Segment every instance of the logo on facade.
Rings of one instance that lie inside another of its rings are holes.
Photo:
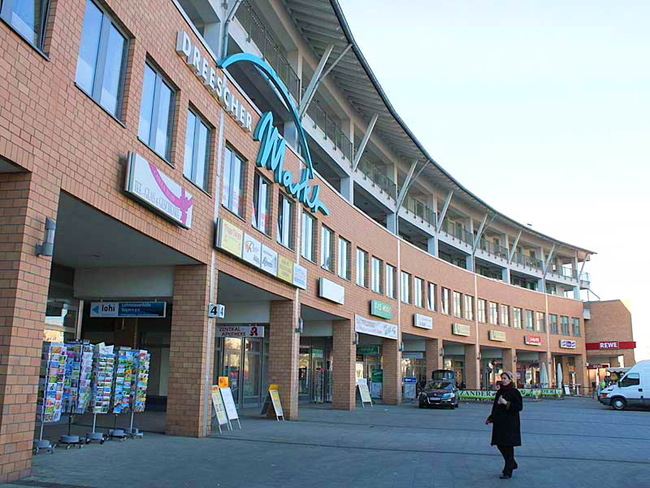
[[[540,336],[531,336],[528,335],[524,336],[524,343],[527,345],[533,345],[538,346],[542,344],[542,340]]]
[[[370,314],[379,317],[387,319],[392,319],[393,306],[389,303],[373,299],[370,302]]]
[[[562,348],[571,349],[575,349],[576,347],[576,341],[572,340],[560,340],[560,347]]]

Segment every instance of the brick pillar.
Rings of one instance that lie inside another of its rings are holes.
[[[176,266],[174,276],[174,290],[170,345],[169,374],[166,420],[166,434],[200,437],[210,435],[211,403],[209,389],[211,382],[214,357],[214,345],[213,328],[207,317],[207,306],[209,302],[210,276],[210,268],[205,265]]]
[[[502,356],[503,370],[512,372],[514,375],[513,381],[514,381],[516,385],[516,360],[515,362],[516,354],[516,349],[502,349]]]
[[[586,361],[586,355],[576,355],[575,358],[575,366],[576,378],[575,383],[580,386],[579,394],[583,395],[587,392],[586,388],[592,386],[586,383],[588,383],[587,377],[585,373],[586,369],[585,365]]]
[[[382,346],[383,379],[382,392],[382,399],[385,404],[397,405],[401,403],[401,395],[402,391],[401,384],[401,354],[399,350],[399,341],[392,339],[383,339]]]
[[[355,375],[356,353],[356,347],[354,343],[354,338],[355,332],[351,320],[333,321],[333,408],[344,410],[354,410],[356,402],[356,379]]]
[[[298,365],[300,334],[295,332],[298,319],[298,307],[296,302],[291,300],[272,301],[270,306],[269,347],[269,384],[278,384],[283,411],[287,420],[298,419]],[[336,369],[336,362],[333,367]]]
[[[465,370],[465,378],[464,378],[467,389],[480,389],[480,362],[477,358],[479,353],[479,346],[475,344],[466,344],[464,348],[465,356],[464,364]]]
[[[0,482],[12,481],[30,474],[41,352],[51,264],[51,257],[35,256],[35,245],[44,240],[45,217],[57,218],[58,188],[51,183],[32,173],[0,174]]]
[[[431,373],[437,369],[443,369],[443,339],[425,339],[425,350],[426,372],[426,378],[427,380],[431,379]]]

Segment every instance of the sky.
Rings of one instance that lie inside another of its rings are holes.
[[[647,57],[650,50],[650,1],[630,0],[624,2],[572,0],[411,0],[399,2],[384,0],[339,0],[357,43],[395,109],[436,162],[466,188],[500,212],[551,237],[596,252],[584,270],[590,273],[592,290],[602,300],[623,299],[632,312],[637,361],[650,358],[650,335],[643,305],[647,292],[642,254],[644,246],[650,244],[650,68]]]

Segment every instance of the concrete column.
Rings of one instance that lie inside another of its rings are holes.
[[[395,234],[397,234],[398,229],[397,228],[397,222],[398,218],[396,213],[389,213],[387,216],[387,229],[391,232]]]
[[[35,245],[44,241],[45,217],[56,219],[59,195],[58,188],[40,176],[28,173],[0,174],[0,483],[12,481],[31,474],[32,443],[34,438],[34,429],[43,337],[43,331],[51,265],[51,257],[35,255]]]
[[[354,182],[352,176],[347,176],[340,179],[340,189],[341,195],[353,205],[354,203]]]
[[[480,389],[480,360],[477,359],[479,354],[480,349],[477,344],[466,344],[464,348],[465,352],[465,383],[467,389]]]
[[[383,365],[383,374],[382,397],[384,404],[396,405],[401,403],[401,354],[399,350],[399,341],[392,339],[383,339],[382,345]]]
[[[300,334],[295,332],[298,319],[298,308],[295,301],[290,300],[272,301],[270,308],[269,365],[269,384],[278,384],[283,409],[286,419],[291,420],[298,418],[298,365]]]
[[[206,24],[204,28],[203,36],[209,46],[215,54],[219,55],[220,51],[221,37],[222,28],[220,22],[214,22],[216,23]]]
[[[474,256],[472,255],[468,255],[466,258],[466,269],[473,272],[474,270]]]
[[[438,240],[437,236],[432,236],[434,237],[429,237],[427,240],[427,252],[432,255],[437,257],[438,255]]]
[[[426,370],[427,380],[431,378],[432,371],[439,369],[443,369],[443,339],[425,339],[425,352]]]
[[[356,346],[354,342],[355,333],[352,320],[333,321],[333,386],[332,405],[334,409],[351,410],[355,409],[356,399],[356,379],[355,375],[356,355]]]
[[[516,383],[516,349],[502,349],[502,354],[503,370],[512,372],[515,376],[513,379]]]
[[[205,265],[177,266],[174,273],[174,290],[170,345],[168,392],[166,419],[166,434],[199,437],[207,436],[210,432],[211,410],[210,389],[214,358],[214,339],[211,325],[208,321],[206,307],[209,302],[210,268]]]
[[[507,283],[510,283],[510,269],[506,267],[502,271],[502,280]]]

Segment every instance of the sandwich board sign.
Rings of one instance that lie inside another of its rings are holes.
[[[220,433],[222,433],[221,425],[228,425],[229,429],[232,428],[228,420],[225,408],[221,394],[219,386],[215,385],[212,385],[211,390],[211,396],[217,420]]]
[[[267,417],[270,417],[269,407],[273,406],[273,410],[276,418],[279,422],[280,416],[284,422],[284,416],[281,404],[279,393],[278,384],[270,384],[269,387],[266,399],[262,408],[261,415],[267,415]]]
[[[224,407],[229,421],[236,420],[241,430],[241,425],[239,419],[238,414],[232,393],[230,387],[220,387],[219,390],[221,394],[223,402]]]
[[[357,380],[357,384],[359,392],[361,399],[362,407],[365,408],[365,403],[369,403],[373,407],[371,396],[368,387],[367,381],[364,377]]]

